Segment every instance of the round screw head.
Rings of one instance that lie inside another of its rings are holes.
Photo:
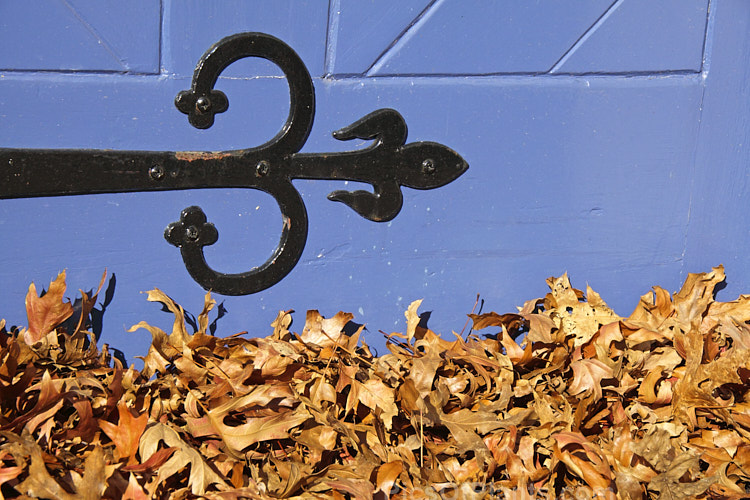
[[[149,170],[149,174],[152,179],[156,181],[160,181],[161,180],[165,177],[165,173],[164,168],[160,165],[153,165]]]
[[[269,173],[270,169],[270,165],[268,161],[264,160],[257,162],[256,169],[256,175],[259,177],[263,177],[267,175]]]
[[[197,111],[201,113],[206,113],[211,110],[212,104],[209,98],[205,96],[200,96],[202,97],[197,98],[195,104]]]
[[[435,163],[434,160],[430,159],[425,159],[422,163],[422,171],[424,174],[431,175],[435,173],[436,169]]]
[[[191,225],[186,230],[185,234],[188,239],[192,241],[196,241],[197,240],[199,236],[199,232],[197,228],[195,226]]]

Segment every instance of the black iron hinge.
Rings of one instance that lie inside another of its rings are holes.
[[[290,90],[290,112],[285,124],[274,138],[259,147],[219,152],[202,152],[22,149],[0,148],[0,198],[13,198],[209,188],[252,188],[267,192],[277,200],[284,221],[280,242],[270,258],[260,266],[244,273],[226,274],[213,270],[204,259],[203,247],[217,242],[218,233],[199,206],[192,206],[183,210],[179,221],[169,225],[165,231],[166,240],[179,248],[188,273],[204,288],[226,296],[256,293],[277,283],[293,269],[303,252],[308,232],[307,212],[299,193],[292,184],[292,179],[321,179],[357,181],[371,184],[374,191],[333,191],[327,198],[346,204],[366,219],[382,222],[394,219],[403,205],[401,186],[419,189],[437,188],[454,180],[469,167],[462,157],[447,147],[433,142],[406,143],[407,127],[401,115],[393,109],[381,109],[332,134],[338,140],[365,139],[374,141],[368,148],[356,151],[331,153],[299,153],[310,133],[315,111],[315,95],[311,77],[300,57],[285,43],[268,34],[249,32],[226,37],[211,47],[198,62],[190,89],[178,94],[174,103],[194,127],[204,129],[212,126],[216,114],[229,109],[226,94],[213,88],[221,72],[232,63],[245,57],[261,57],[278,65],[286,76]]]

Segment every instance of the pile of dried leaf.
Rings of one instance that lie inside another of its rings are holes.
[[[39,298],[32,284],[27,300],[29,328],[7,332],[0,321],[0,496],[73,499],[116,498],[618,498],[745,498],[750,482],[750,295],[728,303],[714,302],[713,291],[724,278],[723,269],[689,276],[681,291],[672,297],[660,287],[643,297],[632,315],[624,320],[613,313],[595,292],[572,289],[566,276],[548,280],[551,291],[545,298],[527,302],[518,313],[472,315],[475,330],[486,330],[487,335],[444,339],[419,325],[418,301],[409,306],[407,333],[390,335],[389,354],[375,358],[362,338],[362,328],[349,336],[351,314],[340,313],[329,320],[310,310],[301,334],[290,333],[291,314],[280,312],[268,338],[214,337],[207,332],[213,301],[208,294],[194,333],[186,329],[183,310],[158,289],[149,293],[148,300],[161,302],[175,315],[171,333],[141,322],[131,330],[145,328],[154,337],[142,371],[119,366],[85,329],[87,317],[97,298],[84,295],[78,312],[64,299],[64,274]]]

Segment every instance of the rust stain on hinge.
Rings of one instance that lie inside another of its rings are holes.
[[[232,156],[232,152],[224,151],[207,152],[203,151],[182,151],[174,153],[177,160],[190,162],[197,160],[217,160]]]

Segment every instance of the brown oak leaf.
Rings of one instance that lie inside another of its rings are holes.
[[[70,317],[73,313],[73,308],[70,301],[63,302],[63,295],[66,289],[66,274],[64,270],[50,284],[49,289],[43,296],[39,298],[34,282],[30,285],[25,299],[28,323],[28,327],[23,336],[27,344],[32,345],[43,338],[58,325]]]

